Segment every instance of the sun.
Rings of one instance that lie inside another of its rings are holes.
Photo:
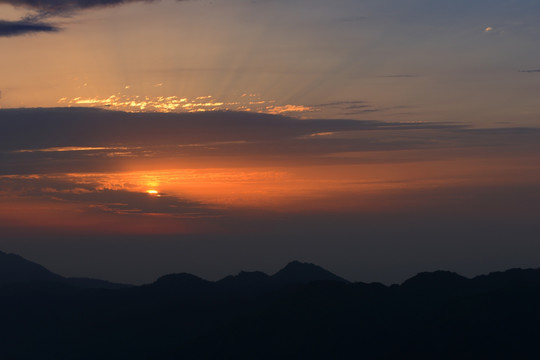
[[[159,193],[159,191],[152,189],[148,190],[146,192],[151,195],[158,195]]]

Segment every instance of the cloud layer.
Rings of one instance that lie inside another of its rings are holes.
[[[238,162],[255,164],[260,162],[289,165],[294,164],[321,165],[325,164],[390,163],[444,159],[457,156],[465,157],[474,154],[485,156],[515,155],[526,152],[536,154],[540,151],[537,139],[540,130],[534,128],[472,129],[457,124],[413,123],[324,119],[302,120],[284,116],[241,112],[213,112],[189,114],[129,113],[82,108],[58,108],[54,109],[0,109],[0,155],[3,164],[0,170],[0,175],[80,171],[84,172],[109,171],[127,163],[150,166],[182,160],[185,164],[213,167],[223,164]]]

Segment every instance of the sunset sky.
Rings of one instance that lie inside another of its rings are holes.
[[[16,252],[63,275],[97,277],[120,282],[143,283],[169,272],[190,272],[213,280],[241,270],[274,271],[293,259],[316,263],[353,281],[398,282],[420,271],[447,269],[469,275],[515,267],[539,267],[540,225],[540,3],[536,0],[287,0],[186,0],[178,1],[66,0],[0,0],[0,250]]]

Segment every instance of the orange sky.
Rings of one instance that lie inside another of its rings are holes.
[[[501,264],[519,249],[516,262],[540,250],[531,239],[538,237],[540,166],[539,94],[540,8],[538,0],[520,0],[520,4],[502,0],[411,1],[305,0],[277,1],[228,0],[94,1],[48,1],[0,0],[0,233],[6,234],[0,245],[22,246],[21,237],[44,242],[29,248],[39,255],[53,239],[118,236],[215,236],[216,265],[222,252],[230,251],[230,262],[241,264],[238,248],[246,248],[244,261],[305,256],[359,271],[359,259],[379,269],[426,265],[454,254],[448,264],[459,264],[467,253],[476,251],[478,264],[487,252],[493,256],[491,264]],[[170,249],[188,262],[211,251],[202,244],[197,255]],[[224,247],[240,233],[254,241]],[[516,234],[516,240],[504,241],[501,234]],[[96,255],[108,250],[106,243]]]
[[[460,203],[467,204],[470,199],[453,197],[452,190],[458,194],[460,189],[526,186],[540,181],[540,173],[535,158],[496,157],[492,158],[481,156],[434,161],[349,165],[259,167],[251,168],[209,168],[177,169],[106,173],[81,173],[4,176],[4,180],[10,179],[12,184],[31,179],[35,188],[25,194],[26,187],[0,196],[3,204],[0,216],[2,224],[32,232],[77,232],[110,234],[121,233],[131,234],[170,233],[212,233],[224,228],[224,219],[232,217],[249,217],[251,211],[273,213],[364,213],[368,214],[412,212],[430,208],[440,211]],[[104,191],[138,193],[145,201],[132,204],[100,197],[93,199],[91,195]],[[185,199],[196,203],[202,209],[174,212],[182,204],[169,203],[167,199]],[[70,183],[70,189],[54,188],[58,183]],[[363,154],[376,162],[380,154]],[[165,209],[150,204],[164,202]],[[494,210],[487,207],[478,209],[485,213]],[[395,157],[408,156],[398,152]],[[473,201],[466,206],[477,206]]]

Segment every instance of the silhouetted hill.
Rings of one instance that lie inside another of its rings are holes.
[[[304,284],[316,281],[331,281],[348,282],[348,281],[316,265],[308,263],[302,263],[297,261],[293,261],[288,264],[282,269],[272,276],[272,280],[278,283],[283,284],[297,283]]]
[[[435,291],[456,289],[465,286],[470,280],[456,273],[445,271],[436,271],[434,272],[422,272],[407,280],[402,284],[402,288],[410,290],[420,290],[422,291],[431,290]]]
[[[73,286],[84,288],[112,289],[116,289],[121,288],[130,287],[133,285],[115,283],[104,280],[88,278],[80,277],[71,277],[69,278],[65,278],[65,282]]]
[[[193,275],[184,273],[180,274],[171,274],[163,276],[153,283],[145,286],[163,291],[170,291],[183,292],[193,294],[199,292],[212,292],[233,295],[258,295],[277,290],[287,285],[302,284],[318,281],[329,281],[348,282],[336,275],[316,265],[295,261],[288,264],[274,275],[270,276],[262,272],[248,272],[242,271],[236,276],[231,275],[215,282],[205,280]]]
[[[118,284],[102,280],[86,278],[66,278],[60,275],[54,273],[42,266],[33,262],[29,261],[18,255],[14,254],[8,254],[0,251],[0,285],[24,282],[37,282],[41,281],[50,282],[60,282],[74,286],[84,288],[99,288],[110,289],[126,287],[131,285]]]
[[[207,293],[213,291],[214,287],[214,283],[203,279],[191,274],[183,273],[178,274],[171,274],[163,276],[151,284],[142,286],[148,291],[157,291],[165,293],[172,293],[194,295],[192,294]]]
[[[28,281],[60,281],[64,278],[59,275],[55,274],[38,264],[29,261],[16,254],[7,254],[0,251],[0,284]]]
[[[235,276],[228,276],[218,281],[217,284],[221,290],[238,292],[247,294],[252,293],[258,293],[275,289],[276,287],[270,276],[262,272],[247,272],[243,271]]]
[[[182,288],[186,287],[191,288],[200,288],[204,287],[210,283],[209,281],[200,278],[194,275],[186,273],[182,273],[178,274],[172,274],[166,275],[161,277],[152,284],[153,286]]]
[[[502,286],[509,287],[533,287],[540,286],[540,269],[511,269],[503,272],[494,272],[487,275],[481,275],[474,278],[471,280],[476,288],[483,289],[484,291],[497,289]]]
[[[445,271],[436,271],[434,272],[426,272],[420,273],[404,282],[401,286],[401,291],[405,294],[412,296],[419,296],[426,299],[432,299],[437,297],[441,298],[463,295],[463,293],[469,291],[471,280],[453,272]]]
[[[244,272],[213,282],[186,273],[165,275],[149,285],[115,288],[100,286],[73,286],[67,281],[58,281],[57,275],[19,257],[10,256],[8,262],[2,252],[1,257],[5,264],[15,263],[22,268],[32,268],[40,274],[52,274],[51,281],[26,277],[24,281],[7,281],[0,289],[0,359],[20,360],[32,359],[79,360],[102,359],[158,360],[219,359],[503,359],[540,359],[540,270],[513,269],[468,279],[457,274],[443,271],[421,273],[399,285],[386,286],[382,284],[350,283],[313,264],[291,263],[272,276],[259,272]],[[91,279],[75,279],[80,282],[96,282]]]

